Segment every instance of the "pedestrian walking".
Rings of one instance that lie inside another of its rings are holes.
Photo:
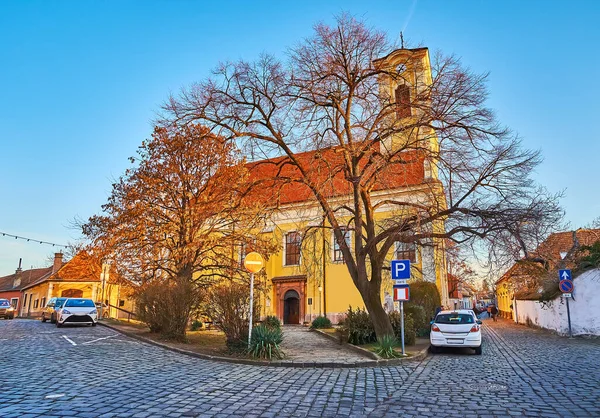
[[[491,316],[494,322],[498,321],[497,320],[498,309],[497,308],[495,305],[492,305],[491,310],[490,309]]]
[[[489,306],[488,304],[486,311],[487,309],[488,317],[489,318],[493,317],[492,316],[491,311],[492,307],[491,303]]]

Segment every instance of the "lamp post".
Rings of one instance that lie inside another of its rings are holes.
[[[101,298],[100,311],[99,315],[102,319],[104,315],[103,309],[104,310],[105,288],[106,282],[107,282],[109,278],[110,262],[105,262],[102,264],[101,281]]]
[[[322,304],[321,299],[322,301],[322,290],[323,290],[322,286],[320,286],[318,287],[319,295],[319,316],[322,316]]]

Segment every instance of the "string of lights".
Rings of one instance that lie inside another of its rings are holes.
[[[66,245],[59,244],[40,240],[31,238],[24,237],[7,233],[3,232],[0,231],[0,234],[2,234],[2,236],[9,237],[17,239],[25,240],[29,242],[34,242],[36,243],[50,245],[58,247],[68,248],[68,246]]]

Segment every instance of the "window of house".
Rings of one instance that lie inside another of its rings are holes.
[[[396,114],[399,119],[411,116],[410,97],[410,90],[409,86],[405,85],[400,85],[396,88],[395,92]]]
[[[37,309],[39,305],[39,299],[35,299],[34,304],[34,309]]]
[[[44,307],[45,307],[46,301],[46,297],[43,297],[41,300],[41,305],[39,306]]]
[[[301,243],[301,235],[297,232],[288,232],[285,237],[285,265],[300,265]]]
[[[417,255],[416,244],[413,242],[408,243],[396,241],[395,246],[394,258],[398,260],[410,260],[412,264],[417,262]]]
[[[334,245],[333,262],[343,262],[344,260],[343,254],[340,246],[334,234],[333,239]],[[344,239],[348,247],[351,247],[351,243],[352,245],[350,230],[345,227],[340,227],[341,230],[344,236]]]
[[[11,304],[14,309],[17,309],[18,305],[19,298],[12,298],[11,300]]]

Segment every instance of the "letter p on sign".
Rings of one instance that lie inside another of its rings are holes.
[[[410,260],[391,260],[391,271],[392,279],[410,279]]]

